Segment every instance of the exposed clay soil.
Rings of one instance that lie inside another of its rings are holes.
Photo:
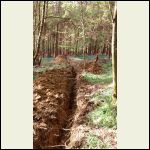
[[[69,62],[66,56],[62,55],[60,55],[56,57],[52,63],[57,64],[63,64],[61,63],[69,64]]]
[[[85,64],[84,66],[84,61],[70,61],[70,65],[71,63],[72,67],[73,65],[76,71],[77,73],[78,71],[78,74],[82,72],[83,70],[96,74],[100,74],[102,72],[102,68],[101,67],[100,62],[95,63],[95,62],[90,60],[86,60],[85,63]]]
[[[91,129],[85,122],[86,118],[86,114],[94,109],[95,104],[89,101],[90,96],[89,94],[98,89],[103,88],[99,85],[91,85],[84,80],[81,75],[83,70],[84,66],[83,62],[78,62],[69,60],[64,56],[59,56],[51,63],[57,64],[66,63],[70,65],[65,68],[59,69],[55,69],[47,71],[46,72],[37,74],[36,80],[34,81],[33,114],[33,119],[34,137],[33,141],[34,141],[33,145],[34,149],[74,149],[83,148],[85,141],[85,136],[86,132],[90,131]],[[99,64],[92,61],[86,61],[85,70],[95,73],[100,73],[102,70]],[[100,103],[95,105],[101,105]],[[97,130],[102,130],[103,133],[102,128]],[[113,144],[116,145],[116,143]]]
[[[72,96],[72,92],[74,85],[74,79],[76,75],[73,68],[71,66],[64,69],[54,69],[38,75],[34,83],[33,111],[33,118],[34,126],[33,124],[34,132],[34,140],[33,147],[37,149],[43,149],[47,148],[50,149],[54,146],[59,144],[61,140],[62,134],[62,130],[66,125],[67,120],[71,110],[73,102]],[[55,149],[60,147],[56,146]]]

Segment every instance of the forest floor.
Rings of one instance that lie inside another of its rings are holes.
[[[117,140],[116,136],[117,122],[116,124],[117,111],[116,107],[112,103],[112,67],[111,60],[102,58],[95,64],[94,61],[94,57],[88,56],[84,64],[83,57],[75,57],[65,58],[60,56],[55,59],[43,61],[42,66],[34,69],[34,86],[33,90],[34,94],[33,103],[34,109],[33,107],[34,148],[43,149],[47,148],[48,149],[77,149],[81,148],[92,149],[117,149]]]

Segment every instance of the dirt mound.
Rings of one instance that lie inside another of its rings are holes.
[[[102,72],[102,68],[100,64],[98,62],[94,63],[96,62],[90,60],[86,60],[85,63],[85,64],[84,66],[84,61],[81,62],[80,60],[80,62],[76,61],[71,61],[71,65],[74,66],[75,70],[76,68],[76,72],[81,73],[85,68],[85,71],[90,72],[96,74],[100,74]]]
[[[56,69],[48,71],[42,74],[39,74],[34,82],[34,89],[33,94],[34,92],[33,103],[33,127],[34,131],[33,138],[33,148],[36,149],[51,149],[55,147],[54,146],[59,144],[62,134],[62,128],[66,126],[66,120],[68,119],[68,115],[70,110],[71,101],[72,101],[71,97],[75,73],[72,67],[69,67],[65,69]]]
[[[55,64],[63,64],[61,63],[69,64],[69,62],[67,58],[68,57],[64,55],[60,55],[58,56],[57,56],[53,62]]]
[[[95,74],[100,74],[102,70],[101,66],[97,63],[94,62],[90,65],[89,66],[87,69],[87,71]]]

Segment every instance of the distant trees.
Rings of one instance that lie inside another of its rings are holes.
[[[100,53],[104,49],[104,54],[111,56],[111,46],[107,46],[111,44],[112,27],[111,24],[111,15],[109,12],[109,8],[105,1],[47,1],[34,1],[34,27],[33,31],[34,43],[33,47],[34,49],[33,55],[34,63],[38,60],[38,56],[40,55],[40,51],[43,51],[42,55],[52,56],[56,57],[56,56],[61,54],[72,55],[94,55]],[[106,45],[104,48],[104,44]]]

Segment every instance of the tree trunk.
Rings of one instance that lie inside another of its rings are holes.
[[[37,3],[39,2],[35,2],[34,4],[33,2],[33,6],[34,18],[34,30],[36,27],[37,23],[36,19],[37,15],[36,11],[37,13]],[[35,53],[36,45],[35,33],[33,35],[33,50]]]
[[[56,56],[59,55],[58,42],[59,34],[58,33],[59,27],[59,23],[57,23],[56,28],[56,47],[55,52],[56,50]]]
[[[79,32],[79,28],[77,31],[76,44],[75,52],[77,55],[78,51],[78,42]]]
[[[83,1],[81,1],[81,8],[82,6],[81,13],[81,21],[83,34],[83,51],[84,65],[84,71],[85,69],[85,41],[86,43],[85,39],[86,41],[85,36],[85,27],[84,23],[85,25],[84,20],[84,14]]]
[[[40,48],[41,38],[43,30],[44,21],[45,13],[45,2],[44,0],[43,10],[43,14],[41,23],[40,28],[38,39],[37,44],[37,49],[33,59],[33,64],[35,65],[37,60],[39,56]]]
[[[39,17],[39,24],[41,21],[41,14],[40,9],[41,11],[40,6],[41,8],[41,3],[42,2],[38,1],[39,5],[39,11],[38,9]],[[39,25],[38,30],[40,33],[40,27]]]
[[[116,1],[115,4],[114,13],[112,27],[113,27],[112,30],[112,63],[113,77],[113,83],[114,87],[113,96],[114,99],[117,99],[117,14]]]

